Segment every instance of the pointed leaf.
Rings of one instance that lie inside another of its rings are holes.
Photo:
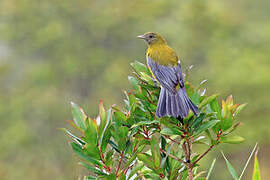
[[[60,130],[62,130],[68,134],[76,143],[81,145],[82,146],[86,144],[86,142],[72,134],[72,133],[65,128],[61,128]]]
[[[245,104],[243,104],[239,105],[234,113],[234,116],[238,115],[247,104],[246,102]]]
[[[137,79],[132,76],[128,76],[128,79],[134,89],[137,91],[139,90],[139,85],[138,87],[139,81]]]
[[[105,126],[101,132],[100,132],[101,134],[99,138],[99,143],[102,148],[101,147],[102,151],[105,150],[107,142],[105,138],[105,141],[102,139],[104,139],[104,135],[105,136],[109,134],[105,132],[108,131],[108,127],[111,121],[111,110],[110,108],[107,112],[107,115],[106,122]]]
[[[216,158],[215,158],[212,163],[209,170],[207,175],[206,180],[208,180],[210,176],[216,161]]]
[[[132,63],[131,64],[131,65],[137,73],[141,72],[145,72],[149,73],[149,70],[146,65],[137,61],[136,61]]]
[[[221,152],[226,162],[227,167],[234,180],[238,180],[238,176],[235,170],[231,164],[230,163],[225,156],[223,152]]]
[[[253,155],[257,147],[258,143],[256,143],[251,153],[250,154],[250,155],[245,165],[241,174],[239,178],[239,180],[241,180],[242,177],[251,159],[251,158]]]
[[[195,131],[193,136],[195,136],[208,129],[214,127],[212,126],[216,126],[214,125],[220,121],[218,120],[213,120],[209,121],[205,123],[198,127],[200,128],[196,129],[196,131]]]
[[[205,113],[201,113],[193,122],[193,124],[191,126],[192,130],[194,127],[196,130],[197,126],[198,128],[201,123],[202,123],[203,119],[207,116],[206,115]]]
[[[129,174],[127,179],[131,179],[132,178],[134,174],[138,173],[138,171],[140,171],[144,166],[144,164],[140,164],[140,165],[135,166],[135,168],[133,168]]]
[[[71,103],[72,111],[73,119],[75,123],[80,129],[85,130],[86,130],[86,126],[84,122],[86,118],[86,116],[82,109],[76,104],[72,102]]]
[[[106,123],[106,113],[105,109],[103,105],[103,101],[101,100],[100,99],[99,106],[99,116],[100,122],[99,121],[98,133],[100,137],[102,133]]]
[[[139,126],[143,126],[147,125],[156,124],[160,122],[158,120],[154,120],[152,121],[142,121],[133,125],[131,128],[133,128]]]
[[[144,162],[147,167],[151,169],[155,169],[154,164],[151,158],[152,157],[145,153],[139,153],[137,156],[140,161]]]
[[[104,173],[100,170],[95,167],[91,166],[88,164],[84,162],[79,162],[79,164],[83,166],[92,172],[98,175],[108,175]]]
[[[231,95],[227,97],[226,102],[227,106],[232,106],[233,104],[233,99],[232,95]]]
[[[115,150],[119,153],[121,153],[118,147],[113,141],[109,140],[108,142],[114,150]]]
[[[164,166],[168,157],[169,156],[172,145],[173,144],[169,144],[166,152],[166,156],[163,158],[162,159],[160,167],[161,165],[161,168],[164,168]]]
[[[211,102],[216,99],[219,95],[220,94],[215,94],[211,96],[206,98],[200,103],[199,108],[200,108]]]
[[[171,128],[164,127],[166,128],[163,128],[160,132],[161,134],[168,135],[182,135],[183,133],[179,130],[175,128],[171,127]]]
[[[224,136],[226,137],[221,137],[220,140],[221,143],[238,144],[241,143],[245,140],[243,137],[239,136],[234,136],[230,137]]]
[[[87,128],[85,132],[85,136],[87,143],[92,144],[90,145],[96,146],[98,144],[97,137],[97,131],[96,127],[97,129],[95,122],[95,120],[88,118],[86,120],[86,124]]]
[[[261,180],[260,172],[258,159],[257,156],[257,152],[255,153],[254,164],[253,175],[253,179],[251,180]]]
[[[154,165],[156,169],[160,167],[161,158],[160,153],[160,149],[159,145],[156,141],[155,138],[152,138],[151,143],[151,151],[154,163]]]
[[[81,147],[77,144],[73,142],[74,143],[71,143],[72,148],[73,150],[78,156],[87,161],[97,165],[101,167],[103,165],[96,159],[92,158],[84,153]]]

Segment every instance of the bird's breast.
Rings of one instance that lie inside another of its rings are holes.
[[[166,45],[158,45],[156,46],[152,45],[154,46],[150,46],[147,51],[146,56],[149,57],[159,64],[162,65],[166,66],[170,65],[174,66],[177,65],[178,58],[176,54],[171,48]]]

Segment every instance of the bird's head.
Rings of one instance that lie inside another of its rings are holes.
[[[137,37],[145,40],[148,44],[148,45],[159,44],[166,44],[166,42],[164,38],[160,35],[158,33],[152,32],[148,32],[142,35],[137,36]]]

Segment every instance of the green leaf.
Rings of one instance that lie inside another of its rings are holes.
[[[127,180],[128,179],[129,179],[135,174],[139,172],[137,171],[140,171],[144,166],[144,164],[140,164],[136,166],[134,167],[136,168],[133,168],[128,176]]]
[[[163,158],[162,159],[160,167],[161,165],[161,168],[164,168],[164,166],[168,157],[169,156],[172,145],[173,144],[169,144],[166,152],[166,156]]]
[[[95,120],[88,118],[86,120],[86,127],[87,125],[86,129],[87,128],[85,132],[85,136],[87,143],[92,145],[93,146],[97,146],[97,129]]]
[[[132,63],[131,64],[131,65],[137,73],[142,72],[150,73],[148,67],[147,69],[146,65],[137,61],[136,61]]]
[[[221,124],[222,130],[223,131],[225,131],[232,127],[233,123],[233,119],[232,114],[230,111],[228,111],[226,117],[222,117],[221,120],[221,122],[222,126]]]
[[[132,76],[128,76],[128,79],[132,86],[136,91],[139,91],[139,88],[138,84],[139,84],[138,80]]]
[[[117,112],[114,112],[115,121],[118,125],[122,124],[126,124],[127,119],[124,113],[120,111],[115,111]]]
[[[211,145],[214,140],[209,130],[206,130],[205,132],[207,136],[210,140],[211,143]]]
[[[217,118],[220,119],[221,117],[221,108],[219,104],[218,103],[217,99],[214,99],[214,100],[210,102],[210,106],[212,111],[217,113]]]
[[[200,96],[198,92],[197,92],[193,93],[193,94],[191,98],[192,101],[195,105],[199,105],[200,103]]]
[[[138,159],[144,163],[147,167],[151,169],[155,169],[151,156],[145,153],[138,153],[137,158],[138,156]]]
[[[242,177],[251,159],[251,158],[253,155],[257,147],[258,143],[256,143],[251,153],[250,154],[250,155],[245,165],[241,174],[239,178],[239,180],[241,180]]]
[[[198,127],[194,133],[193,137],[194,136],[195,136],[208,129],[214,127],[212,126],[216,126],[214,125],[220,121],[218,120],[212,120],[210,121],[209,121],[205,123]]]
[[[118,147],[113,141],[109,140],[108,142],[114,150],[115,150],[119,153],[121,153]]]
[[[223,152],[221,152],[226,162],[227,167],[234,180],[238,180],[238,176],[235,170],[231,164],[230,163],[225,156]]]
[[[163,128],[160,132],[161,134],[168,135],[182,135],[183,133],[179,130],[175,128],[171,127],[171,128],[164,127],[166,128]]]
[[[117,179],[115,174],[111,174],[109,175],[102,175],[98,176],[97,180],[116,180]]]
[[[86,126],[84,122],[86,118],[86,116],[82,109],[76,104],[72,102],[71,101],[71,105],[72,111],[73,119],[75,123],[80,129],[85,130],[86,130]]]
[[[237,107],[236,111],[234,112],[234,116],[238,115],[247,104],[246,102],[245,104],[241,104],[241,105]]]
[[[151,85],[154,85],[154,80],[149,74],[142,72],[140,74],[142,79]]]
[[[158,120],[154,120],[152,121],[142,121],[133,125],[131,128],[137,127],[138,126],[142,126],[154,124],[159,123],[159,121]]]
[[[139,153],[143,150],[146,145],[144,144],[142,144],[142,145],[137,148],[137,149],[128,160],[125,164],[124,167],[124,169],[128,167],[136,158],[138,153]]]
[[[125,148],[124,153],[125,155],[128,151],[131,145],[131,141],[129,139],[126,143],[126,147]]]
[[[95,167],[91,166],[88,164],[84,162],[79,162],[79,164],[83,166],[92,172],[98,175],[108,175],[102,172],[102,171]]]
[[[201,108],[205,106],[207,104],[208,104],[216,99],[219,95],[220,94],[215,94],[211,96],[206,98],[200,103],[199,108]]]
[[[91,157],[85,154],[82,149],[79,145],[73,142],[71,144],[73,150],[78,156],[87,161],[97,165],[101,167],[102,165],[98,160]]]
[[[100,137],[104,129],[106,122],[106,112],[103,105],[103,101],[101,100],[100,100],[99,105],[99,111],[100,123],[98,129],[98,133],[99,137]]]
[[[154,163],[155,168],[158,169],[160,166],[161,161],[160,150],[159,144],[160,143],[156,142],[155,138],[152,138],[151,143],[151,151]]]
[[[111,120],[111,110],[110,108],[107,112],[107,115],[105,127],[102,129],[101,134],[99,139],[99,143],[101,147],[103,153],[105,151],[107,143],[108,143],[107,140],[108,140],[110,135],[109,128],[108,128],[110,124]],[[105,138],[105,142],[104,140]]]
[[[200,125],[206,116],[206,114],[205,113],[201,113],[193,122],[193,124],[191,126],[192,129],[195,129],[200,126]]]
[[[225,132],[224,135],[227,135],[231,133],[237,129],[237,127],[241,125],[241,122],[237,122],[239,123],[235,123],[229,130],[230,131]]]
[[[89,156],[96,159],[100,159],[100,155],[98,147],[95,145],[89,144],[89,143],[85,145],[84,148],[85,153]]]
[[[241,143],[245,140],[243,137],[239,136],[234,136],[230,137],[224,136],[226,137],[221,137],[220,140],[221,143],[238,144]]]
[[[216,161],[216,158],[215,158],[212,163],[209,170],[207,175],[206,180],[208,180],[210,176]]]
[[[84,176],[83,180],[96,180],[97,178],[93,176]]]
[[[116,133],[118,136],[117,140],[118,138],[117,144],[118,142],[118,149],[119,147],[120,151],[124,151],[125,150],[127,141],[129,128],[125,126],[121,126],[118,130],[118,132]]]
[[[181,179],[182,180],[186,180],[188,175],[188,172],[186,168],[181,174],[182,174]]]
[[[112,166],[113,162],[113,157],[114,151],[111,149],[106,152],[105,161],[105,165],[108,166]]]
[[[86,142],[72,134],[72,133],[65,128],[61,128],[60,130],[62,130],[68,134],[76,143],[81,145],[82,146],[86,144]]]
[[[260,172],[258,159],[257,156],[257,152],[255,153],[254,164],[253,175],[253,179],[251,180],[261,180]]]

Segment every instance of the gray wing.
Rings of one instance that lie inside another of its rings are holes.
[[[168,66],[160,65],[154,61],[149,57],[147,57],[147,63],[156,79],[158,80],[162,87],[163,87],[173,94],[177,93],[177,91],[175,87],[179,84],[182,89],[184,86],[184,81],[181,68],[180,63],[177,64],[177,66]]]

